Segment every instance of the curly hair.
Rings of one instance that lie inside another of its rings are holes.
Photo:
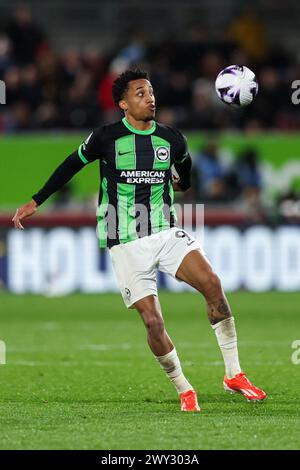
[[[118,104],[120,100],[122,100],[126,91],[127,91],[129,82],[133,80],[142,79],[149,80],[148,72],[138,69],[132,70],[127,70],[117,77],[113,83],[112,90],[112,96],[115,103]]]

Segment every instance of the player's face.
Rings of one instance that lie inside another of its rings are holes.
[[[134,119],[138,121],[140,120],[146,122],[150,121],[154,119],[156,110],[155,105],[155,98],[153,93],[153,89],[150,82],[145,79],[137,79],[129,82],[127,90],[123,100],[120,103],[123,110],[128,112]]]

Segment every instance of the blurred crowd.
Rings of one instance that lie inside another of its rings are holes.
[[[244,212],[252,222],[268,222],[267,218],[268,208],[264,201],[263,191],[264,189],[264,181],[260,160],[260,156],[255,148],[246,147],[236,155],[221,147],[216,139],[209,140],[193,155],[192,186],[190,192],[183,197],[192,201],[198,201],[206,204],[206,206],[213,205],[214,207],[228,205]]]
[[[296,108],[291,101],[291,82],[300,78],[300,65],[276,44],[269,44],[262,19],[250,7],[245,7],[231,22],[218,40],[214,40],[203,25],[191,25],[183,38],[169,37],[158,44],[154,42],[139,29],[133,30],[125,44],[115,44],[114,50],[105,51],[103,45],[86,47],[82,49],[71,46],[65,50],[57,50],[52,46],[51,37],[47,36],[33,16],[29,6],[21,3],[12,13],[11,18],[3,19],[0,34],[0,77],[6,84],[6,106],[0,106],[0,133],[32,130],[92,128],[120,117],[120,112],[113,103],[111,96],[111,85],[116,76],[125,69],[137,65],[148,70],[155,90],[159,111],[157,117],[159,121],[185,129],[225,130],[242,129],[247,132],[271,129],[295,130],[300,128],[300,118]],[[219,101],[214,90],[214,80],[222,68],[234,63],[247,65],[256,73],[259,84],[259,92],[253,104],[245,109],[231,109]]]
[[[266,183],[267,177],[266,168],[261,160],[261,156],[256,147],[245,146],[237,153],[222,146],[215,137],[214,139],[208,139],[198,151],[193,154],[192,186],[189,192],[183,194],[183,201],[189,202],[196,201],[203,203],[207,206],[236,209],[246,215],[248,222],[270,224],[299,224],[300,216],[300,179],[295,176],[286,187],[274,189],[268,188]]]

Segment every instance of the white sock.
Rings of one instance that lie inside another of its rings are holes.
[[[175,348],[164,356],[155,356],[160,365],[170,379],[174,385],[178,393],[180,394],[192,389],[194,388],[191,385],[187,380],[183,374],[178,356]]]
[[[231,317],[211,326],[215,332],[219,346],[221,350],[225,365],[226,375],[229,379],[241,372],[238,355],[237,342],[237,338],[234,320],[235,318]]]

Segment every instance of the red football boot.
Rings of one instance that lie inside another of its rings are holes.
[[[236,374],[233,378],[229,379],[225,375],[223,384],[225,391],[233,393],[240,392],[245,396],[248,401],[263,401],[266,397],[266,393],[262,390],[259,389],[252,384],[246,377],[244,372]]]
[[[189,391],[180,394],[181,407],[181,411],[194,412],[200,412],[200,408],[198,404],[197,397],[195,390],[187,390]]]

